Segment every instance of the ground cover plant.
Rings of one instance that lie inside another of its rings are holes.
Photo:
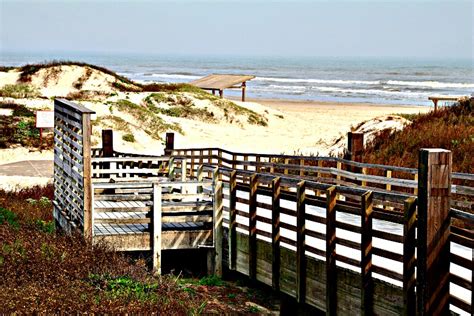
[[[0,102],[0,109],[8,109],[12,110],[11,115],[0,115],[0,148],[7,148],[13,146],[11,145],[19,144],[23,146],[49,149],[53,147],[53,137],[51,133],[44,135],[42,143],[40,145],[40,131],[35,126],[35,116],[34,112],[23,105],[10,102]]]
[[[198,278],[184,278],[178,274],[156,277],[151,274],[148,265],[149,257],[132,258],[116,252],[105,245],[93,246],[80,235],[66,235],[55,229],[52,213],[53,185],[37,187],[10,192],[0,191],[0,289],[0,314],[23,313],[27,314],[34,313],[130,313],[176,315],[225,314],[240,314],[257,313],[261,310],[246,302],[256,302],[268,307],[271,302],[262,292],[237,285],[214,276]]]

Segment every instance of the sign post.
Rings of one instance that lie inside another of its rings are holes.
[[[36,128],[40,128],[40,144],[42,144],[42,132],[43,128],[54,128],[54,111],[36,111],[36,117],[35,122]]]

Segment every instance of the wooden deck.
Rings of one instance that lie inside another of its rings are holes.
[[[438,102],[441,101],[457,101],[466,96],[460,95],[436,95],[434,96],[429,96],[428,99],[432,101],[434,104],[434,110],[436,111],[438,106]]]
[[[246,82],[255,78],[255,76],[247,75],[216,74],[212,74],[196,80],[190,82],[190,84],[205,90],[210,90],[213,94],[218,90],[221,98],[222,98],[224,89],[242,89],[242,101],[245,102]]]

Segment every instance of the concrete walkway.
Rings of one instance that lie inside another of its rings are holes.
[[[0,176],[13,176],[36,177],[44,177],[53,178],[53,166],[54,164],[52,160],[27,160],[23,161],[0,165]]]

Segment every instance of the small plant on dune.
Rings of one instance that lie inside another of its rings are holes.
[[[0,89],[0,96],[2,97],[21,98],[34,98],[39,96],[39,93],[37,89],[30,85],[28,84],[21,83],[17,84],[9,84],[5,85],[1,88]]]
[[[168,130],[173,130],[183,134],[181,127],[175,123],[167,123],[156,113],[144,106],[141,106],[132,102],[128,100],[121,99],[116,102],[110,102],[108,103],[119,110],[119,111],[130,114],[132,116],[137,120],[137,125],[139,126],[148,134],[154,139],[161,140],[160,134]]]
[[[127,142],[133,142],[131,143],[135,142],[135,138],[133,134],[129,133],[125,134],[122,137],[123,140]]]
[[[221,286],[224,284],[222,280],[219,276],[215,275],[212,275],[204,277],[203,278],[199,280],[198,284],[200,285],[211,286]]]

